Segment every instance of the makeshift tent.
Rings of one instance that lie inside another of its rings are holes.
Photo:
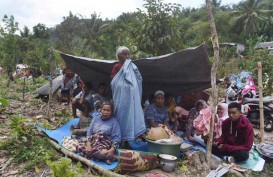
[[[190,48],[174,53],[156,57],[135,60],[133,61],[139,69],[143,78],[143,95],[149,95],[159,89],[168,92],[175,94],[187,93],[208,88],[211,86],[210,75],[211,66],[208,57],[206,46],[203,44],[197,47]],[[72,68],[73,71],[81,77],[84,82],[92,82],[95,87],[100,83],[103,82],[110,85],[111,80],[110,76],[112,68],[117,62],[117,60],[101,60],[75,56],[59,52],[64,61],[68,67]]]

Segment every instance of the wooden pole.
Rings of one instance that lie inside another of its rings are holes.
[[[25,91],[26,79],[24,75],[23,80],[24,78],[23,87],[23,101],[25,98]]]
[[[50,111],[50,104],[52,97],[52,81],[51,70],[51,66],[52,52],[52,48],[50,48],[49,51],[49,77],[50,81],[48,95],[49,93],[48,106],[46,116],[49,117]]]
[[[214,61],[211,70],[211,78],[212,92],[211,97],[212,95],[212,116],[210,125],[210,129],[209,138],[207,143],[207,147],[206,159],[209,164],[210,164],[211,160],[211,156],[213,136],[215,121],[216,109],[218,101],[218,89],[216,81],[216,76],[218,68],[219,58],[219,47],[218,36],[215,24],[215,22],[212,10],[212,5],[211,0],[206,0],[206,4],[207,8],[209,21],[211,30],[211,39],[213,47],[214,55]]]
[[[262,76],[262,66],[261,62],[259,62],[257,63],[258,67],[258,80],[259,96],[259,103],[260,119],[260,130],[261,138],[260,140],[262,144],[264,141],[264,115],[263,98],[263,93]]]
[[[100,173],[106,175],[104,176],[119,177],[125,177],[124,175],[118,174],[110,171],[94,163],[93,163],[89,160],[74,153],[64,148],[58,144],[54,141],[50,139],[47,140],[56,148],[56,149],[60,151],[67,156],[68,156],[79,161],[96,170]]]

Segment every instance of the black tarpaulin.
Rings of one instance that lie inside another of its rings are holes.
[[[209,62],[206,46],[202,44],[200,46],[183,50],[178,52],[156,57],[135,60],[133,61],[139,69],[143,78],[143,94],[148,95],[158,90],[175,94],[187,93],[208,88],[211,86],[210,75],[211,66]],[[92,59],[65,54],[60,52],[61,56],[68,67],[72,68],[73,71],[81,77],[84,82],[92,82],[95,87],[100,83],[104,82],[109,85],[111,81],[110,76],[112,68],[117,62],[116,60],[102,60]]]

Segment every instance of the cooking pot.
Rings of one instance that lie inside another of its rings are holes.
[[[161,154],[159,155],[160,159],[160,166],[161,170],[165,171],[163,172],[167,172],[169,173],[174,171],[177,165],[176,163],[177,157],[172,155],[165,154]]]

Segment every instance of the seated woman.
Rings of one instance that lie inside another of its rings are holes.
[[[200,111],[200,115],[195,119],[193,125],[196,128],[195,133],[198,134],[202,135],[202,138],[206,144],[209,137],[210,127],[210,122],[212,115],[212,110],[209,108],[208,108]],[[228,105],[225,103],[219,103],[217,107],[217,115],[216,113],[214,128],[213,139],[218,138],[222,135],[222,124],[224,120],[228,118]]]
[[[89,159],[94,158],[102,160],[106,160],[107,163],[111,163],[111,160],[116,159],[118,158],[114,155],[116,149],[119,147],[119,143],[121,142],[121,136],[120,127],[116,118],[112,116],[113,114],[113,104],[109,102],[103,102],[102,105],[101,114],[95,114],[93,115],[93,119],[88,129],[87,134],[87,140],[86,144],[82,144],[78,146],[78,151],[82,152],[85,157]]]
[[[225,120],[229,117],[228,114],[228,104],[224,103],[219,103],[217,107],[217,111],[215,123],[215,134],[216,132],[215,138],[219,138],[222,134],[222,125],[224,121]]]
[[[203,108],[207,108],[207,106],[208,106],[204,100],[199,100],[195,103],[195,107],[190,110],[188,117],[187,123],[185,127],[186,132],[185,134],[187,139],[191,141],[195,141],[194,135],[195,133],[195,128],[193,126],[193,121],[199,116],[200,112],[200,110],[205,109]]]
[[[164,100],[165,100],[164,96],[164,92],[160,90],[159,90],[155,92],[154,96],[155,98],[154,103],[150,104],[147,108],[145,114],[146,126],[147,128],[156,127],[160,124],[164,124],[165,125],[170,129],[169,127],[168,120],[169,120],[168,117],[167,108],[164,104]]]

